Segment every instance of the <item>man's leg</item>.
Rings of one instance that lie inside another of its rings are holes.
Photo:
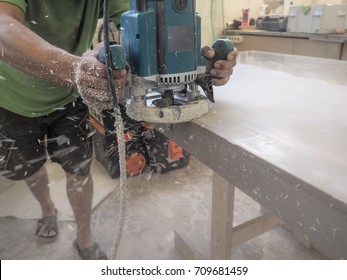
[[[93,130],[88,120],[88,108],[79,98],[64,107],[64,110],[59,110],[51,114],[48,121],[49,127],[47,137],[50,141],[47,144],[47,150],[52,161],[60,164],[66,174],[67,184],[67,193],[71,206],[73,210],[77,226],[77,238],[73,245],[76,249],[81,259],[106,259],[105,253],[101,251],[99,245],[93,240],[91,232],[91,220],[93,189],[93,182],[90,172],[90,168],[93,156],[92,155],[93,146],[92,145],[92,138]]]
[[[51,199],[50,194],[48,177],[46,169],[44,165],[46,161],[46,155],[44,142],[44,138],[46,133],[46,129],[44,125],[38,125],[39,118],[30,118],[18,115],[0,107],[0,174],[12,180],[25,180],[30,190],[41,206],[42,214],[42,218],[49,217],[55,215],[55,206]],[[47,218],[39,221],[38,230],[42,229],[39,233],[39,237],[53,237],[57,235],[58,231],[54,219]],[[50,238],[46,239],[53,241],[56,239]]]
[[[49,187],[49,181],[47,173],[45,166],[42,166],[38,171],[29,177],[25,178],[25,182],[26,182],[30,190],[34,196],[38,201],[41,207],[42,213],[42,218],[50,216],[55,215],[55,205],[51,199]],[[44,228],[44,231],[40,232],[40,236],[45,236],[49,237],[54,236],[57,234],[56,230],[48,226]]]
[[[73,175],[66,172],[67,180],[67,192],[70,203],[73,210],[76,221],[77,227],[77,241],[80,249],[82,250],[91,247],[95,243],[92,238],[91,231],[91,215],[92,209],[93,187],[93,181],[90,172],[88,175],[84,176]]]

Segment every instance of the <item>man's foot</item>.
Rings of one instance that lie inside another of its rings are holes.
[[[57,213],[57,210],[55,210],[55,214],[50,216],[48,216],[38,220],[37,229],[36,231],[37,241],[43,243],[51,243],[55,241],[57,239],[58,235]]]
[[[98,244],[96,243],[90,247],[82,250],[79,247],[77,240],[75,240],[73,244],[73,245],[77,252],[79,256],[82,260],[107,260],[107,258],[106,254],[102,251],[101,250]]]

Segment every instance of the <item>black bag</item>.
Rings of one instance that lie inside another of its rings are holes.
[[[175,169],[184,167],[189,164],[189,154],[174,142],[166,137],[147,123],[135,121],[127,116],[124,106],[120,105],[124,127],[124,133],[126,148],[126,168],[128,176],[138,175],[148,167],[156,173],[164,173]],[[112,178],[117,178],[120,176],[118,146],[118,143],[114,127],[114,123],[115,119],[113,115],[113,110],[104,110],[100,114],[92,109],[90,109],[90,120],[96,131],[94,135],[94,143],[96,158],[104,167]]]
[[[190,155],[181,147],[158,131],[153,129],[146,130],[146,136],[144,140],[146,147],[149,160],[149,164],[152,170],[156,173],[164,173],[175,169],[184,167],[189,164]]]

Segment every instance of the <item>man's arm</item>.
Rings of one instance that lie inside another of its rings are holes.
[[[80,58],[53,46],[29,29],[23,24],[25,15],[20,8],[12,4],[0,2],[0,39],[1,59],[15,68],[21,71],[38,78],[71,87],[74,83],[74,65],[78,63]]]
[[[94,50],[86,52],[82,57],[78,57],[52,45],[26,27],[23,23],[25,16],[22,10],[16,6],[8,3],[0,2],[0,59],[1,59],[15,68],[37,78],[56,83],[60,85],[76,87],[84,100],[89,105],[104,109],[112,107],[112,99],[109,93],[106,66],[96,59],[100,46],[99,44]],[[113,70],[113,77],[119,95],[123,95],[127,72],[124,68],[120,70]]]

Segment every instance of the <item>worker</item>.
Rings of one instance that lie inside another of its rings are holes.
[[[43,217],[38,220],[36,233],[38,242],[50,243],[57,239],[59,231],[57,223],[57,211],[50,195],[48,174],[45,165],[48,156],[51,161],[60,164],[66,175],[67,195],[73,211],[77,227],[77,236],[73,244],[81,259],[108,259],[92,236],[91,227],[91,220],[93,189],[93,182],[90,172],[92,157],[91,127],[88,121],[88,110],[87,103],[101,109],[111,108],[112,100],[109,93],[105,66],[97,60],[98,47],[90,51],[91,43],[98,21],[102,14],[103,1],[97,0],[93,1],[49,0],[44,1],[28,0],[9,0],[0,2],[0,137],[0,175],[13,180],[24,180],[41,207]],[[228,81],[236,63],[237,50],[228,55],[227,60],[217,61],[211,74],[218,79],[214,79],[214,85],[223,85]],[[129,9],[129,0],[110,1],[110,18],[118,25],[120,14]],[[113,78],[119,94],[123,93],[126,81],[126,69],[113,70]],[[204,46],[203,53],[208,59],[214,56],[213,49]]]

